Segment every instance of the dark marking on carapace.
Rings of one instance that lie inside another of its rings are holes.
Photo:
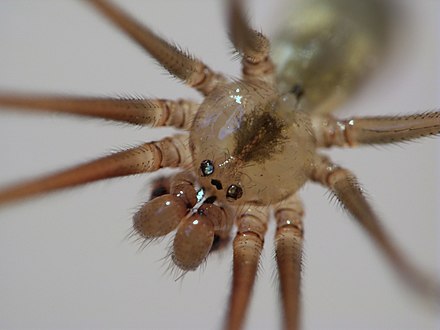
[[[270,113],[271,109],[268,111],[250,113],[244,116],[239,129],[235,135],[236,146],[232,154],[237,158],[244,162],[263,162],[268,159],[274,154],[282,152],[284,145],[284,143],[287,139],[283,132],[286,124],[272,113]],[[266,106],[272,107],[272,103]]]
[[[211,182],[212,185],[216,187],[217,190],[222,190],[223,188],[221,181],[214,179],[212,179]]]

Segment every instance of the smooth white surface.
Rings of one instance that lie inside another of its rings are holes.
[[[225,311],[231,272],[231,248],[221,256],[213,255],[203,270],[187,275],[182,282],[174,282],[161,259],[166,255],[168,238],[161,244],[150,246],[138,254],[136,245],[124,239],[129,230],[133,211],[146,197],[147,175],[97,184],[67,192],[52,195],[0,210],[0,329],[38,328],[53,329],[61,328],[218,329]],[[0,5],[0,89],[94,95],[139,94],[150,97],[178,98],[184,97],[199,98],[196,94],[169,77],[141,50],[81,1],[42,0],[38,1],[1,0]],[[403,286],[356,224],[328,200],[328,195],[319,187],[308,185],[302,193],[307,207],[305,222],[306,232],[303,293],[305,329],[434,329],[439,327],[437,313]],[[331,151],[334,160],[357,173],[387,228],[418,265],[440,276],[438,257],[440,216],[439,207],[439,139],[425,139],[419,142],[398,146]],[[49,115],[28,115],[2,112],[0,116],[0,185],[92,159],[112,149],[162,137],[170,131],[138,129],[91,120]],[[402,114],[440,108],[438,46],[440,4],[437,0],[413,1],[399,1],[407,10],[408,20],[403,23],[396,57],[375,76],[357,99],[347,105],[341,115]],[[236,76],[239,71],[239,63],[231,61],[220,1],[118,1],[128,10],[156,31],[186,48],[217,70]],[[247,324],[247,329],[268,329],[279,327],[279,307],[277,301],[272,243],[273,229],[269,231],[258,281]],[[264,31],[273,32],[277,20],[275,2],[250,1],[253,22]]]

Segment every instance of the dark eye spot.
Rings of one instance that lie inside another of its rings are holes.
[[[206,198],[204,202],[206,204],[213,204],[217,199],[217,197],[215,196],[211,196],[207,198]]]
[[[214,166],[212,161],[210,160],[206,160],[202,161],[200,166],[201,172],[203,176],[208,176],[212,174],[213,174],[214,170]]]
[[[229,199],[236,200],[242,197],[243,192],[241,187],[237,185],[233,184],[228,187],[228,188],[226,196]]]
[[[219,180],[212,179],[211,182],[211,184],[215,186],[217,190],[221,190],[223,189],[222,184]]]
[[[298,100],[304,95],[304,91],[303,86],[297,83],[293,85],[290,91],[292,93],[296,96]]]

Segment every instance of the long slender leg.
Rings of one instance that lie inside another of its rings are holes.
[[[280,291],[283,308],[283,321],[285,329],[298,329],[300,326],[300,287],[302,260],[303,227],[302,218],[304,213],[302,204],[298,196],[294,195],[275,206],[275,217],[277,224],[277,229],[275,237],[276,257],[280,282]]]
[[[240,212],[236,220],[237,228],[237,234],[233,243],[233,279],[228,310],[226,318],[225,329],[232,330],[236,330],[241,329],[244,323],[257,271],[264,240],[264,236],[267,229],[268,213],[267,207],[246,206]]]
[[[361,144],[379,144],[394,143],[412,140],[430,135],[435,135],[440,133],[440,112],[427,112],[423,113],[404,116],[362,117],[355,117],[343,120],[338,120],[331,116],[324,116],[316,115],[312,116],[313,131],[319,147],[330,147],[334,146],[347,147],[352,147]]]
[[[263,34],[252,29],[249,25],[243,11],[241,0],[229,0],[229,32],[231,41],[236,49],[242,56],[243,74],[244,78],[257,78],[267,80],[272,83],[274,82],[274,66],[270,57],[270,44],[268,39]]]
[[[380,221],[363,195],[362,191],[355,176],[349,171],[334,164],[327,158],[323,156],[318,156],[316,161],[315,168],[311,176],[311,179],[329,188],[347,210],[358,222],[374,241],[380,250],[388,259],[399,275],[412,287],[421,293],[440,302],[440,287],[438,283],[418,271],[402,254],[381,226]]]
[[[184,81],[188,85],[196,89],[205,95],[209,94],[215,87],[220,82],[224,80],[223,76],[214,72],[199,60],[195,58],[154,34],[149,28],[137,21],[115,5],[109,1],[101,0],[87,0],[92,4],[105,16],[121,29],[141,46],[163,66],[171,74]]]
[[[191,158],[186,135],[177,135],[171,138],[167,138],[160,141],[143,144],[137,147],[116,153],[57,173],[12,186],[0,191],[0,205],[64,188],[72,187],[100,180],[117,177],[155,171],[163,167],[185,167],[189,166]]]
[[[141,99],[129,98],[125,99],[109,98],[101,98],[33,95],[25,94],[0,94],[0,107],[7,107],[20,110],[33,111],[41,111],[72,114],[82,116],[92,117],[123,122],[138,125],[149,125],[153,127],[168,126],[173,126],[179,128],[189,129],[198,108],[198,104],[185,100],[180,100],[174,101],[158,99]]]

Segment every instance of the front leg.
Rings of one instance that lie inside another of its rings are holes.
[[[186,135],[177,135],[173,137],[154,142],[145,143],[133,148],[121,151],[53,174],[14,185],[0,190],[0,206],[4,204],[15,202],[26,198],[44,194],[58,190],[77,186],[101,180],[156,171],[164,167],[178,167],[185,168],[190,166],[191,157]]]

